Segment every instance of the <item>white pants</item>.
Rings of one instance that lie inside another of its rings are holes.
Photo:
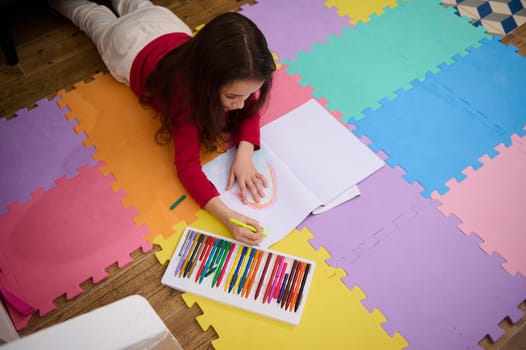
[[[109,71],[116,80],[129,85],[130,72],[133,61],[141,49],[154,39],[162,35],[173,32],[182,32],[192,35],[191,29],[171,11],[165,7],[153,5],[149,0],[112,0],[112,4],[119,16],[118,18],[109,8],[87,0],[49,0],[49,5],[70,20],[92,40]]]

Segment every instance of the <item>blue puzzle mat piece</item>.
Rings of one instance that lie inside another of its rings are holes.
[[[365,110],[366,117],[353,123],[357,126],[356,134],[360,136],[367,135],[372,141],[371,147],[376,151],[383,150],[390,157],[385,161],[392,166],[399,165],[407,171],[404,177],[411,183],[417,180],[424,188],[423,195],[428,198],[435,189],[442,194],[449,190],[444,184],[453,178],[460,182],[465,178],[461,171],[470,166],[476,169],[483,165],[477,160],[487,153],[491,158],[498,153],[493,148],[505,140],[505,135],[501,130],[486,123],[479,113],[472,111],[459,99],[449,95],[444,88],[427,79],[425,82],[413,81],[414,88],[407,91],[399,90],[399,97],[393,100],[385,100],[383,106],[376,110]]]
[[[456,16],[451,8],[445,8],[437,1],[427,1],[411,0],[406,2],[400,2],[396,8],[386,9],[384,14],[372,18],[370,22],[357,24],[354,29],[345,28],[342,35],[330,37],[326,44],[314,44],[311,52],[299,52],[296,60],[286,61],[288,73],[296,73],[301,77],[300,84],[312,86],[316,98],[324,97],[328,102],[327,108],[332,111],[337,110],[343,114],[343,121],[362,118],[364,109],[381,107],[378,102],[384,98],[396,98],[394,92],[399,88],[411,89],[410,82],[416,79],[424,80],[427,71],[437,72],[441,63],[454,63],[452,56],[467,54],[466,48],[479,45],[480,40],[487,36],[482,28],[473,27],[467,19]]]
[[[482,45],[476,48],[469,49],[470,54],[462,57],[456,57],[454,64],[446,66],[438,73],[429,77],[445,87],[453,95],[459,97],[467,103],[470,108],[482,114],[490,124],[497,125],[509,135],[516,134],[523,136],[526,132],[523,128],[526,124],[526,59],[517,54],[515,48],[503,45],[498,38],[491,40],[482,40]],[[505,145],[510,145],[511,139],[510,137]]]

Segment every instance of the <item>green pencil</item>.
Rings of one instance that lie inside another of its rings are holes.
[[[226,257],[227,256],[229,251],[232,244],[232,243],[227,241],[226,246],[227,247],[224,247],[220,263],[218,264],[215,275],[212,282],[212,288],[216,284],[219,277],[221,271],[223,267]]]
[[[170,210],[172,210],[180,204],[186,197],[187,196],[183,194],[180,198],[175,201],[170,207]]]

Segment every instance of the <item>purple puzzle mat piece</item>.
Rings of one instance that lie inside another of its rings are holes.
[[[31,193],[39,188],[48,190],[56,185],[53,181],[65,175],[71,177],[77,174],[77,169],[86,164],[93,166],[96,162],[90,155],[95,152],[93,147],[88,149],[81,143],[86,134],[78,134],[74,131],[75,121],[68,121],[65,115],[68,109],[58,107],[56,102],[60,97],[56,97],[52,100],[43,99],[37,102],[37,107],[30,110],[25,109],[18,112],[16,117],[12,119],[0,119],[0,183],[0,214],[7,213],[7,205],[17,200],[25,202],[31,199]]]
[[[357,284],[367,296],[362,303],[370,310],[379,308],[388,321],[382,325],[390,335],[397,331],[404,335],[411,349],[472,349],[487,333],[496,341],[504,332],[497,324],[507,316],[516,323],[524,314],[516,307],[526,298],[526,278],[518,273],[513,277],[502,268],[503,258],[497,254],[489,256],[479,248],[481,240],[474,232],[467,236],[457,228],[458,220],[455,216],[444,217],[436,208],[437,204],[434,200],[432,204],[407,221],[399,224],[399,229],[385,235],[375,247],[369,250],[354,262],[342,266],[348,274],[342,281],[351,289]]]
[[[297,51],[310,51],[313,43],[325,43],[329,35],[341,35],[343,27],[351,27],[350,18],[337,15],[337,9],[326,7],[322,1],[296,0],[265,0],[253,5],[246,5],[242,7],[240,13],[253,20],[265,34],[270,50],[277,54],[279,61],[295,59]]]
[[[334,266],[339,266],[339,260],[344,258],[348,263],[359,257],[361,250],[370,248],[377,243],[377,239],[373,235],[381,230],[392,230],[396,228],[393,223],[394,220],[403,216],[415,216],[416,208],[427,205],[430,200],[423,197],[420,193],[422,189],[417,183],[409,184],[402,177],[405,172],[400,167],[392,168],[387,165],[382,168],[358,184],[360,196],[321,214],[311,215],[299,225],[300,228],[307,227],[315,237],[308,242],[317,250],[322,246],[330,252],[331,257],[327,262]]]

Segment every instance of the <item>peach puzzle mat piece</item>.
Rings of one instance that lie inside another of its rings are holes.
[[[55,309],[54,300],[64,294],[70,299],[82,293],[81,283],[91,278],[95,284],[108,277],[105,269],[115,263],[122,267],[133,261],[130,254],[140,248],[144,252],[151,250],[152,245],[144,240],[147,230],[145,226],[138,227],[133,221],[133,217],[136,213],[133,208],[123,208],[121,201],[125,194],[121,191],[116,192],[111,189],[111,184],[115,179],[110,175],[103,176],[100,163],[92,167],[85,165],[78,169],[78,175],[70,179],[64,176],[56,180],[56,186],[47,191],[40,189],[32,193],[32,199],[24,203],[15,202],[9,206],[8,213],[0,217],[0,223],[3,233],[0,237],[0,258],[1,262],[0,281],[2,288],[39,311],[41,317]],[[8,305],[15,326],[20,330],[26,326],[31,316],[19,313]]]
[[[122,200],[125,206],[133,205],[139,213],[135,219],[138,224],[146,224],[150,230],[150,234],[145,238],[151,242],[158,234],[169,235],[174,224],[180,221],[191,223],[195,218],[195,213],[199,208],[193,199],[188,196],[172,211],[169,207],[186,192],[178,179],[173,161],[173,150],[170,144],[161,147],[153,138],[160,122],[153,111],[140,105],[137,98],[127,86],[116,81],[110,75],[96,74],[92,82],[86,83],[82,82],[76,85],[74,90],[59,93],[62,97],[60,104],[68,106],[71,112],[65,115],[70,119],[76,119],[78,123],[77,131],[86,132],[85,146],[95,145],[96,151],[93,157],[108,164],[103,168],[105,173],[112,173],[116,180],[113,187],[124,191],[128,196]]]
[[[511,146],[507,148],[502,144],[495,148],[499,153],[498,157],[490,158],[486,155],[479,160],[484,164],[476,171],[470,167],[463,171],[467,178],[460,183],[452,180],[446,184],[450,189],[447,193],[441,196],[435,191],[432,195],[443,204],[438,209],[446,215],[454,214],[463,220],[459,227],[464,233],[476,232],[484,241],[479,246],[490,255],[495,251],[499,253],[506,261],[502,266],[512,275],[520,273],[526,276],[526,256],[524,249],[526,242],[525,228],[526,224],[526,184],[524,176],[526,172],[526,136],[521,138],[513,134]]]
[[[397,0],[375,0],[371,1],[355,0],[326,0],[325,5],[329,7],[334,7],[338,9],[337,12],[340,16],[347,16],[351,18],[349,23],[355,24],[360,21],[363,22],[369,22],[371,14],[379,15],[383,14],[383,7],[389,7],[394,8],[398,4]]]
[[[271,248],[315,261],[317,265],[301,322],[297,327],[291,325],[188,293],[182,295],[188,306],[198,303],[204,314],[196,318],[203,329],[212,326],[220,338],[211,342],[215,349],[287,349],[291,348],[306,349],[401,349],[407,346],[406,340],[397,332],[391,338],[380,325],[386,320],[378,308],[369,313],[360,302],[366,297],[358,286],[350,290],[340,280],[345,274],[341,269],[330,267],[324,262],[329,256],[324,247],[316,252],[308,242],[313,236],[306,228],[301,231],[295,230],[282,241]],[[192,224],[202,229],[224,234],[220,227],[214,226],[207,216],[203,215],[204,222],[197,221]]]

